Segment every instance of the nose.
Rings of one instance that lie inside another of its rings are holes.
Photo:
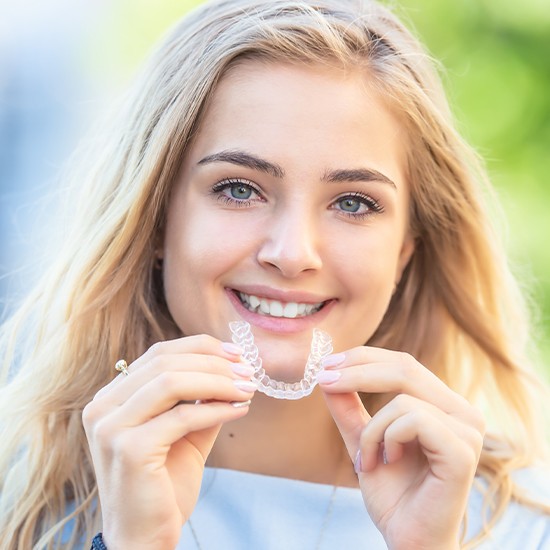
[[[258,261],[261,265],[277,269],[284,277],[293,278],[303,273],[318,270],[322,267],[320,248],[322,243],[319,226],[312,215],[305,214],[302,209],[296,209],[292,212],[287,211],[271,219],[264,233],[265,237],[262,241],[257,257]]]

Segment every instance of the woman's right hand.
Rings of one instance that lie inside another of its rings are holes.
[[[99,391],[83,412],[83,421],[90,448],[98,486],[103,520],[103,537],[109,550],[127,549],[146,550],[174,548],[177,544],[182,526],[189,518],[198,498],[205,462],[223,423],[240,418],[248,412],[248,406],[231,405],[249,400],[254,393],[254,384],[248,380],[252,374],[252,368],[241,360],[236,346],[224,344],[212,337],[203,335],[183,338],[156,344],[129,366],[129,376],[120,375]]]

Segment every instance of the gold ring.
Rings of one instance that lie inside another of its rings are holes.
[[[115,367],[116,370],[123,373],[124,375],[128,376],[129,372],[127,364],[125,360],[121,359],[116,362]]]

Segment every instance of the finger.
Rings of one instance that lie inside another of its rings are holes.
[[[232,402],[247,402],[258,388],[255,382],[232,379],[226,376],[199,372],[164,372],[140,388],[122,404],[114,410],[113,414],[120,419],[121,423],[127,426],[137,426],[170,409],[182,401],[193,402],[200,401],[204,403],[213,401]]]
[[[444,411],[462,417],[467,421],[477,425],[480,430],[483,426],[482,419],[478,412],[465,398],[453,391],[432,372],[413,358],[409,354],[364,346],[345,352],[345,359],[337,365],[324,369],[331,375],[324,375],[328,380],[324,379],[322,374],[318,375],[319,383],[327,393],[343,393],[355,391],[369,393],[385,393],[408,394],[430,403]]]
[[[223,423],[218,423],[211,427],[207,427],[200,430],[190,432],[184,437],[177,440],[171,445],[170,450],[166,458],[166,467],[172,473],[170,474],[174,487],[180,488],[176,495],[180,509],[185,509],[185,502],[188,498],[188,494],[195,494],[196,489],[192,486],[197,482],[196,476],[189,477],[189,468],[182,468],[182,457],[186,456],[190,456],[189,449],[195,449],[194,457],[200,468],[203,468],[221,429]],[[239,416],[235,418],[230,416],[222,422],[229,422],[242,416]],[[188,487],[191,483],[192,487]]]
[[[366,410],[358,394],[354,392],[338,394],[332,393],[324,393],[324,397],[328,408],[341,434],[351,459],[354,460],[358,452],[361,434],[371,418],[369,414]]]
[[[398,419],[408,414],[422,410],[431,416],[436,417],[450,428],[462,441],[473,449],[480,451],[482,443],[482,435],[475,428],[452,416],[445,413],[431,404],[411,396],[402,394],[396,397],[376,413],[361,434],[361,444],[362,470],[366,472],[374,468],[380,462],[381,446],[383,446],[383,458],[389,462],[398,461],[403,452],[403,445],[386,438],[387,431]]]
[[[191,434],[195,434],[193,442],[201,451],[203,462],[205,461],[214,442],[211,438],[211,434],[202,434],[203,430],[207,430],[213,428],[246,415],[249,409],[232,407],[229,403],[221,402],[212,402],[198,405],[192,404],[180,404],[145,423],[126,431],[131,432],[135,441],[143,442],[143,447],[150,449],[157,449],[164,446],[171,446],[183,437]]]
[[[157,450],[153,458],[161,468],[165,466],[171,472],[170,476],[175,487],[179,488],[176,494],[180,508],[184,509],[188,495],[195,492],[197,479],[193,476],[189,477],[189,461],[194,461],[199,468],[203,468],[214,444],[221,427],[225,423],[241,418],[248,413],[248,408],[236,409],[225,403],[214,402],[200,405],[180,405],[173,409],[154,419],[149,423],[139,427],[134,435],[143,447]],[[146,455],[140,459],[151,465],[150,458]],[[187,467],[182,467],[182,460],[186,461]]]
[[[91,448],[115,456],[125,464],[138,466],[157,460],[160,468],[164,466],[168,450],[181,439],[193,433],[193,438],[187,440],[200,451],[200,458],[203,465],[213,444],[215,436],[222,424],[246,415],[248,408],[235,408],[226,403],[215,402],[201,405],[187,404],[179,405],[141,425],[130,428],[122,428],[119,422],[110,415],[87,427],[86,434],[91,443]]]
[[[142,355],[132,362],[128,368],[128,373],[133,373],[137,371],[145,365],[158,357],[169,355],[177,355],[189,353],[203,355],[215,355],[232,361],[239,360],[244,361],[241,356],[244,351],[240,346],[231,342],[222,342],[211,336],[202,334],[202,335],[189,336],[155,343]],[[113,381],[100,391],[100,393],[107,388],[125,378],[126,375],[122,374],[115,377]]]
[[[403,446],[416,441],[427,460],[433,475],[440,480],[448,482],[454,481],[460,484],[473,476],[478,460],[478,453],[462,440],[460,436],[442,418],[433,415],[424,409],[411,411],[395,420],[386,430],[384,436],[384,443],[388,463],[395,461],[389,450],[398,446]]]
[[[155,377],[167,372],[184,372],[199,371],[205,373],[220,374],[235,378],[243,376],[251,378],[254,368],[243,362],[233,362],[217,356],[189,353],[187,354],[175,354],[159,355],[152,358],[145,364],[127,376],[122,375],[98,392],[94,398],[103,398],[107,395],[111,403],[120,403],[126,400],[129,396]],[[234,361],[239,361],[234,357]]]
[[[201,334],[202,335],[188,336],[171,340],[155,343],[141,356],[131,364],[130,372],[137,370],[150,361],[155,357],[167,355],[176,355],[189,353],[203,355],[214,355],[228,359],[233,359],[240,356],[243,352],[240,347],[232,343],[223,342],[209,335]]]

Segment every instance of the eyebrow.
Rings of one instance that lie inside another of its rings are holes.
[[[390,185],[397,190],[396,184],[390,179],[379,171],[372,169],[358,168],[360,169],[344,169],[327,172],[323,177],[323,181],[331,183],[346,182],[352,182],[373,181],[385,183]]]
[[[237,150],[227,150],[209,155],[200,160],[197,164],[202,165],[217,162],[225,162],[254,169],[268,174],[281,179],[284,177],[285,173],[283,169],[278,165],[246,152]]]
[[[224,162],[257,170],[268,174],[277,178],[282,179],[285,175],[284,169],[278,164],[268,161],[250,153],[239,150],[225,150],[207,156],[198,161],[197,165],[204,165],[219,162]],[[388,184],[397,190],[397,187],[393,181],[379,171],[372,169],[358,168],[356,169],[341,169],[330,171],[324,174],[322,181],[329,183],[375,181]]]

